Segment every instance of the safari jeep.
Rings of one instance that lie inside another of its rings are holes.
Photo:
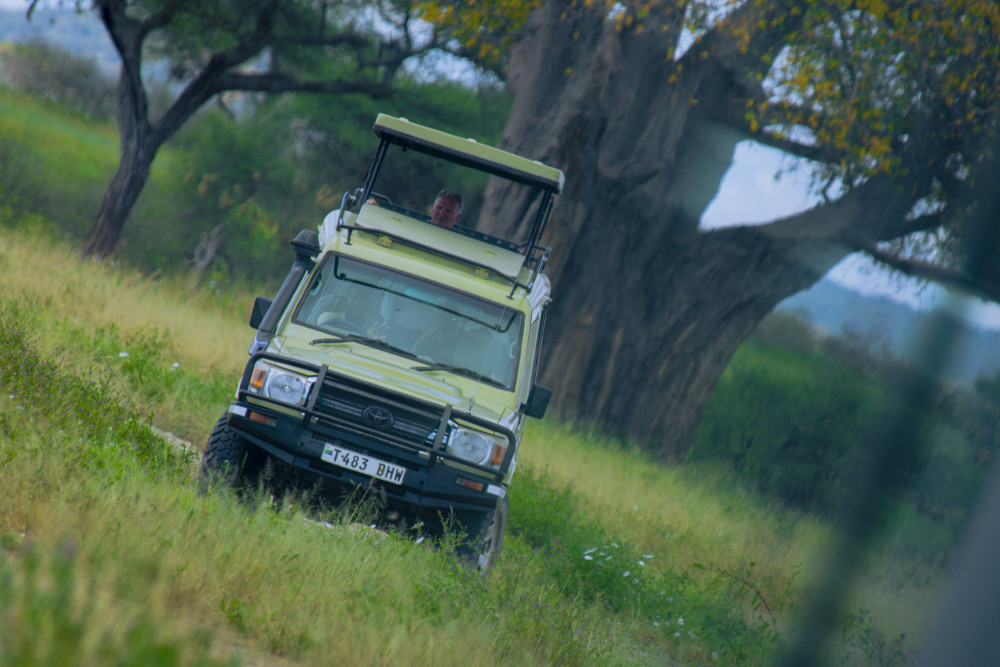
[[[273,300],[257,297],[250,323],[257,331],[234,401],[212,431],[203,458],[200,480],[244,488],[263,483],[304,490],[337,503],[346,498],[379,498],[381,522],[437,530],[451,522],[466,536],[459,553],[483,569],[492,564],[500,551],[506,527],[508,486],[515,470],[524,417],[542,418],[552,392],[534,383],[550,285],[542,271],[549,251],[539,244],[553,200],[565,182],[561,171],[501,150],[382,114],[373,126],[379,145],[361,188],[345,194],[340,208],[327,215],[317,231],[302,230],[293,242],[294,264]],[[431,169],[443,162],[479,171],[531,191],[525,240],[502,240],[459,225],[451,229],[433,224],[426,212],[436,193],[408,194],[406,178],[393,178],[385,166],[396,159],[429,159]]]

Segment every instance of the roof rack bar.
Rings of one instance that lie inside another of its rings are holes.
[[[356,203],[360,211],[360,205],[367,201],[370,195],[388,149],[389,143],[387,137],[380,137],[380,142],[372,161],[364,182],[362,195]]]
[[[405,119],[379,114],[373,128],[380,138],[417,151],[440,157],[514,181],[557,193],[562,190],[564,179],[562,172],[539,162],[469,139],[464,140],[440,131],[413,123]]]

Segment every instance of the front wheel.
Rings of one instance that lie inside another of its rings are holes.
[[[491,512],[460,512],[456,516],[466,535],[466,540],[458,547],[458,554],[461,558],[482,571],[492,568],[499,558],[505,534],[508,512],[508,500],[504,498],[499,501],[495,510]]]
[[[246,439],[230,428],[224,415],[216,424],[209,437],[198,474],[198,481],[203,489],[217,486],[238,489],[248,483],[254,484],[251,473],[253,466],[249,465],[250,448]]]

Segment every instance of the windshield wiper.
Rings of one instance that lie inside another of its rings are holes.
[[[337,337],[325,338],[318,338],[310,341],[310,345],[318,345],[357,342],[379,348],[413,359],[420,358],[408,351],[393,345],[383,340],[362,335],[356,334],[345,334]]]
[[[363,342],[371,340],[369,337],[357,334],[340,334],[335,337],[322,338],[318,338],[310,341],[310,345],[329,344],[349,342]]]
[[[500,382],[464,367],[434,362],[430,362],[425,365],[411,367],[411,370],[422,371],[420,372],[443,370],[474,379],[506,390],[506,386]]]

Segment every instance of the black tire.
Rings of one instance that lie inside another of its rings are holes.
[[[491,512],[468,512],[456,513],[456,518],[465,533],[466,537],[458,547],[458,555],[470,565],[481,571],[486,571],[495,565],[500,555],[506,530],[508,511],[508,500],[504,498],[499,501],[495,510]]]
[[[227,425],[225,415],[216,424],[208,439],[198,476],[199,485],[204,489],[220,486],[235,489],[239,489],[246,485],[247,460],[249,453],[249,446],[246,440]]]

